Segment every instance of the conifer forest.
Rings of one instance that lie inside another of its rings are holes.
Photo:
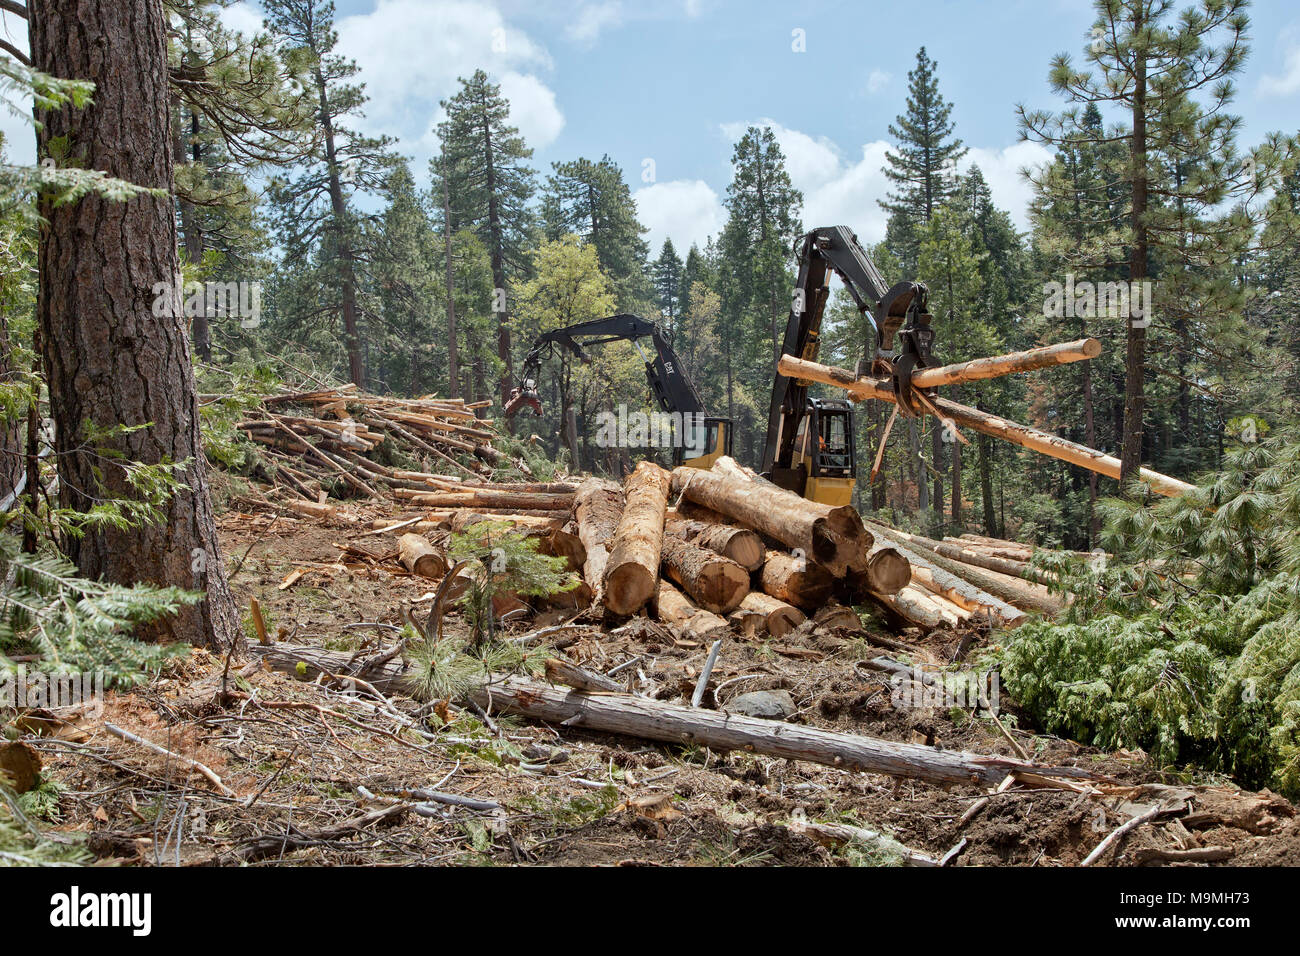
[[[781,4],[712,0],[0,0],[0,794],[0,867],[94,867],[93,874],[283,867],[738,867],[1107,868],[1138,888],[1082,910],[1099,926],[1248,927],[1270,907],[1213,874],[1300,864],[1300,13],[1280,0],[1101,0]],[[33,898],[41,926],[153,928],[169,884],[118,899],[84,869]],[[1150,875],[1201,872],[1190,900]],[[1051,879],[1006,886],[1007,897],[1051,895]],[[1010,904],[991,883],[988,913]]]

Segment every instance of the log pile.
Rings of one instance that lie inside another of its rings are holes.
[[[654,617],[690,640],[702,641],[729,632],[746,637],[781,637],[829,607],[841,610],[833,624],[851,624],[844,607],[875,605],[892,625],[904,627],[1016,626],[1034,613],[1053,614],[1063,606],[1046,575],[1031,565],[1033,550],[1026,544],[972,535],[937,540],[899,530],[852,510],[808,501],[767,481],[725,456],[708,471],[680,467],[671,473],[650,462],[642,462],[622,487],[607,479],[587,478],[567,494],[558,483],[522,485],[517,495],[501,485],[434,496],[438,506],[412,517],[375,527],[400,536],[400,561],[414,573],[425,575],[414,562],[429,547],[445,559],[421,558],[426,566],[444,571],[448,563],[437,542],[482,521],[508,522],[517,532],[538,539],[540,552],[563,557],[583,581],[576,590],[536,604],[590,612],[614,620],[643,613]]]
[[[874,605],[895,625],[934,628],[969,625],[1016,626],[1033,614],[1055,614],[1065,603],[1051,575],[1033,564],[1029,545],[969,534],[939,540],[902,531],[847,507],[817,503],[781,488],[723,456],[709,470],[681,467],[669,471],[643,461],[622,486],[607,480],[500,482],[483,478],[500,459],[489,420],[477,418],[474,410],[486,404],[427,397],[409,400],[369,395],[349,385],[270,397],[239,426],[276,465],[274,480],[292,494],[288,508],[320,518],[334,515],[326,491],[396,500],[421,512],[373,527],[373,533],[401,534],[392,557],[411,575],[437,580],[447,573],[446,538],[484,520],[502,520],[537,541],[541,552],[564,558],[583,584],[554,603],[614,619],[648,613],[696,638],[731,629],[748,636],[784,634],[830,607]],[[1102,453],[946,400],[934,388],[1091,359],[1101,350],[1096,340],[1085,339],[915,372],[912,381],[928,414],[1112,476],[1118,475],[1118,462]],[[853,400],[897,401],[889,382],[786,355],[779,362],[781,374],[843,388]],[[1173,496],[1190,486],[1143,468],[1142,479],[1155,491]],[[394,466],[394,460],[419,462],[425,470]],[[435,473],[447,464],[463,474]]]

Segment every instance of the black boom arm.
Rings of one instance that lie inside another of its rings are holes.
[[[816,228],[802,237],[798,249],[799,271],[781,353],[814,362],[818,357],[820,328],[830,290],[829,279],[831,272],[840,278],[860,312],[868,316],[876,332],[876,353],[873,363],[879,371],[891,371],[899,358],[894,345],[895,336],[907,322],[899,344],[901,353],[914,353],[919,339],[925,353],[904,363],[910,368],[930,365],[929,334],[917,334],[913,327],[919,324],[929,333],[926,311],[927,288],[922,282],[901,282],[889,286],[852,231],[846,225]],[[787,467],[791,458],[796,431],[807,407],[807,385],[777,373],[775,377],[762,468],[768,474],[774,466]]]
[[[654,355],[647,357],[644,351],[647,380],[659,406],[665,412],[704,414],[703,402],[693,382],[688,378],[680,361],[665,336],[655,323],[636,315],[622,313],[612,316],[577,324],[545,333],[537,339],[524,360],[521,379],[506,407],[506,416],[511,416],[525,403],[541,415],[541,409],[536,390],[536,377],[542,361],[558,348],[566,350],[585,363],[591,361],[585,350],[591,346],[620,340],[636,343],[639,339],[650,338]]]

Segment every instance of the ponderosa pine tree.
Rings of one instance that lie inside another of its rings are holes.
[[[169,0],[166,7],[169,20],[173,136],[180,232],[186,263],[203,279],[248,280],[268,242],[255,216],[257,199],[246,178],[264,166],[292,164],[309,149],[314,110],[310,87],[299,83],[307,62],[297,48],[278,53],[265,33],[250,38],[227,29],[219,18],[220,5],[210,0]],[[207,311],[200,311],[191,318],[195,352],[205,361],[211,361],[211,336]]]
[[[617,311],[642,312],[651,296],[647,281],[648,246],[643,236],[646,230],[637,219],[636,205],[619,166],[607,154],[598,163],[581,157],[574,161],[553,164],[553,174],[549,176],[542,197],[542,219],[548,239],[556,240],[567,234],[575,234],[596,248],[602,270],[614,288]]]
[[[985,317],[978,312],[982,288],[981,261],[987,254],[976,249],[958,208],[947,204],[937,209],[921,234],[918,267],[929,283],[931,310],[942,323],[946,362],[956,362],[995,353],[995,339]],[[962,447],[955,435],[937,428],[941,445],[948,448],[951,468],[951,522],[960,530],[962,519]],[[943,475],[937,460],[932,471],[935,524],[941,528],[944,520],[942,505],[944,500]],[[946,389],[947,397],[961,401],[960,387]]]
[[[1142,283],[1158,276],[1168,282],[1176,271],[1199,270],[1221,294],[1229,290],[1219,265],[1245,255],[1257,228],[1279,208],[1259,201],[1281,167],[1292,160],[1277,136],[1246,158],[1234,146],[1241,120],[1225,111],[1233,96],[1232,77],[1241,70],[1247,51],[1247,0],[1212,0],[1177,12],[1171,0],[1097,0],[1093,37],[1084,54],[1088,66],[1077,68],[1067,53],[1053,58],[1049,79],[1053,91],[1075,106],[1058,115],[1019,107],[1023,136],[1051,144],[1124,142],[1128,151],[1124,170],[1126,223],[1119,237],[1129,282]],[[1126,322],[1121,482],[1127,487],[1136,476],[1143,456],[1146,372],[1147,320],[1130,316]],[[1122,114],[1128,123],[1118,130],[1088,131],[1077,106],[1103,105]],[[1202,156],[1193,175],[1181,177],[1175,174],[1180,153]],[[1236,295],[1222,299],[1221,319],[1231,322],[1242,302]],[[1196,280],[1188,275],[1169,284],[1185,297]]]
[[[525,277],[530,273],[526,242],[533,229],[533,216],[528,204],[535,190],[535,172],[526,162],[533,154],[514,126],[509,125],[510,106],[497,84],[493,84],[484,70],[477,70],[469,79],[460,78],[461,89],[440,104],[448,117],[437,129],[444,149],[441,170],[436,163],[432,173],[447,175],[452,229],[472,228],[479,234],[488,250],[495,286],[491,306],[497,317],[497,353],[500,364],[500,399],[504,404],[514,383],[508,291],[511,280]]]
[[[315,269],[322,294],[319,301],[341,321],[350,380],[361,386],[366,382],[359,289],[367,252],[353,199],[356,193],[378,193],[383,189],[395,159],[389,151],[390,137],[364,137],[346,125],[349,118],[358,116],[367,99],[363,84],[349,82],[357,74],[357,64],[332,52],[337,42],[333,3],[321,0],[264,0],[268,31],[282,49],[299,49],[309,58],[307,73],[316,104],[316,140],[295,177],[275,177],[270,190],[274,221],[281,246],[297,251],[299,258],[287,265],[302,277]],[[280,303],[289,321],[306,317],[294,314],[294,303]]]
[[[917,54],[915,68],[908,73],[909,87],[906,109],[888,129],[897,146],[886,154],[885,175],[896,187],[880,205],[890,216],[890,247],[901,260],[908,275],[914,275],[919,248],[919,231],[929,220],[934,211],[956,190],[956,164],[967,152],[961,141],[953,136],[955,125],[951,118],[952,104],[940,95],[936,64],[921,46]]]
[[[759,396],[769,394],[790,309],[793,278],[790,272],[791,250],[801,230],[802,193],[793,186],[782,151],[771,127],[748,127],[733,151],[733,177],[724,203],[729,215],[719,243],[719,290],[722,311],[720,333],[726,376],[727,415],[734,419],[739,448],[747,449],[751,458],[757,458],[753,444],[765,403]],[[738,404],[738,391],[743,391],[746,401]]]
[[[390,175],[386,191],[390,202],[379,225],[372,269],[385,332],[384,346],[390,356],[388,388],[399,385],[411,396],[444,390],[442,356],[447,353],[444,340],[434,326],[434,316],[442,304],[438,262],[440,247],[406,162],[400,162]]]
[[[885,241],[904,266],[902,278],[916,278],[921,234],[934,212],[955,191],[957,179],[956,163],[967,153],[961,141],[953,136],[955,125],[951,118],[952,104],[943,98],[938,88],[937,65],[922,48],[917,52],[916,67],[908,73],[909,89],[906,109],[888,129],[897,146],[886,154],[885,175],[897,187],[879,206],[890,214]],[[943,500],[929,503],[923,476],[925,465],[920,456],[919,424],[909,419],[907,426],[909,444],[916,450],[913,467],[918,476],[919,504],[923,510],[930,503],[940,514],[943,510]],[[932,429],[931,440],[932,465],[936,471],[941,468],[943,447],[939,432]]]
[[[140,637],[226,648],[239,638],[239,614],[229,590],[209,496],[189,342],[184,316],[172,188],[173,170],[165,15],[159,0],[115,0],[70,6],[50,0],[32,0],[29,9],[33,67],[55,77],[89,81],[95,85],[94,104],[50,111],[39,133],[38,155],[81,168],[97,170],[155,191],[119,203],[93,193],[56,206],[48,196],[42,201],[37,308],[53,419],[61,505],[82,514],[103,508],[104,498],[136,502],[149,490],[139,487],[139,466],[171,468],[182,478],[153,507],[156,519],[142,525],[118,521],[87,525],[84,536],[70,538],[67,548],[83,576],[118,583],[144,582],[204,590],[203,602],[141,628]]]
[[[683,262],[676,254],[671,238],[666,238],[662,246],[660,254],[653,266],[653,282],[656,302],[670,342],[675,342],[682,301]]]

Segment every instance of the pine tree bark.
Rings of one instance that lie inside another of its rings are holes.
[[[0,419],[0,499],[4,499],[17,488],[25,469],[25,464],[21,433],[21,423],[18,415]],[[7,383],[16,377],[17,371],[12,364],[12,345],[4,312],[0,309],[0,383]]]
[[[366,385],[365,371],[359,327],[355,267],[355,256],[349,233],[348,210],[343,192],[333,124],[329,104],[326,82],[320,67],[313,71],[320,102],[320,118],[326,152],[333,233],[335,237],[341,289],[341,308],[351,381],[361,387]]]
[[[1147,278],[1148,242],[1146,219],[1148,200],[1146,124],[1147,68],[1145,51],[1137,50],[1134,55],[1130,165],[1132,178],[1132,220],[1133,240],[1130,250],[1130,282],[1141,282]],[[1121,485],[1127,489],[1130,482],[1138,478],[1141,465],[1144,405],[1145,324],[1140,325],[1130,317],[1127,322],[1123,429],[1120,476]],[[1140,33],[1146,24],[1139,8],[1134,16],[1134,33]]]
[[[454,279],[451,237],[452,230],[449,186],[445,173],[442,177],[442,195],[444,219],[444,243],[446,284],[447,346],[449,397],[459,398],[459,381],[457,327],[454,298]]]
[[[495,289],[493,307],[498,319],[498,333],[497,337],[498,357],[503,365],[500,381],[500,400],[503,405],[508,401],[513,382],[513,367],[509,315],[505,300],[506,284],[504,257],[504,235],[496,189],[496,172],[490,122],[485,119],[483,126],[484,166],[488,207],[488,224],[490,261]],[[486,103],[482,103],[482,116],[487,117]],[[512,429],[511,421],[507,419],[507,428]]]
[[[103,456],[106,451],[140,463],[190,462],[159,523],[143,527],[95,530],[69,542],[69,551],[84,576],[123,583],[145,582],[206,590],[204,601],[139,629],[141,638],[226,647],[239,638],[239,615],[228,588],[209,496],[188,337],[183,314],[172,187],[173,155],[169,128],[166,21],[160,0],[84,0],[78,3],[32,0],[29,6],[33,66],[57,77],[95,82],[94,104],[80,111],[68,108],[48,114],[39,137],[40,155],[47,155],[52,140],[65,142],[72,162],[170,194],[111,202],[92,195],[59,207],[43,203],[37,307],[53,416],[62,506],[84,512],[103,495],[133,496],[124,468]],[[133,432],[86,443],[86,427],[145,426]],[[155,286],[166,284],[164,315],[154,316]]]
[[[196,265],[202,262],[204,245],[195,205],[185,198],[178,198],[181,233],[187,260]],[[192,152],[188,157],[186,153],[183,132],[183,113],[179,97],[173,97],[174,114],[177,120],[174,136],[175,163],[182,164],[191,160],[197,165],[202,159],[201,147],[198,141],[198,115],[191,115]],[[211,362],[211,336],[207,313],[205,308],[193,315],[191,328],[195,352],[203,362]]]
[[[981,499],[984,529],[987,534],[994,534],[997,530],[997,523],[994,502],[990,448],[990,437],[982,434],[977,436],[977,465],[980,477]]]
[[[625,506],[612,541],[604,577],[604,606],[615,615],[633,615],[654,598],[657,587],[661,560],[665,515],[670,484],[670,474],[652,462],[642,461],[626,482],[624,489]]]

